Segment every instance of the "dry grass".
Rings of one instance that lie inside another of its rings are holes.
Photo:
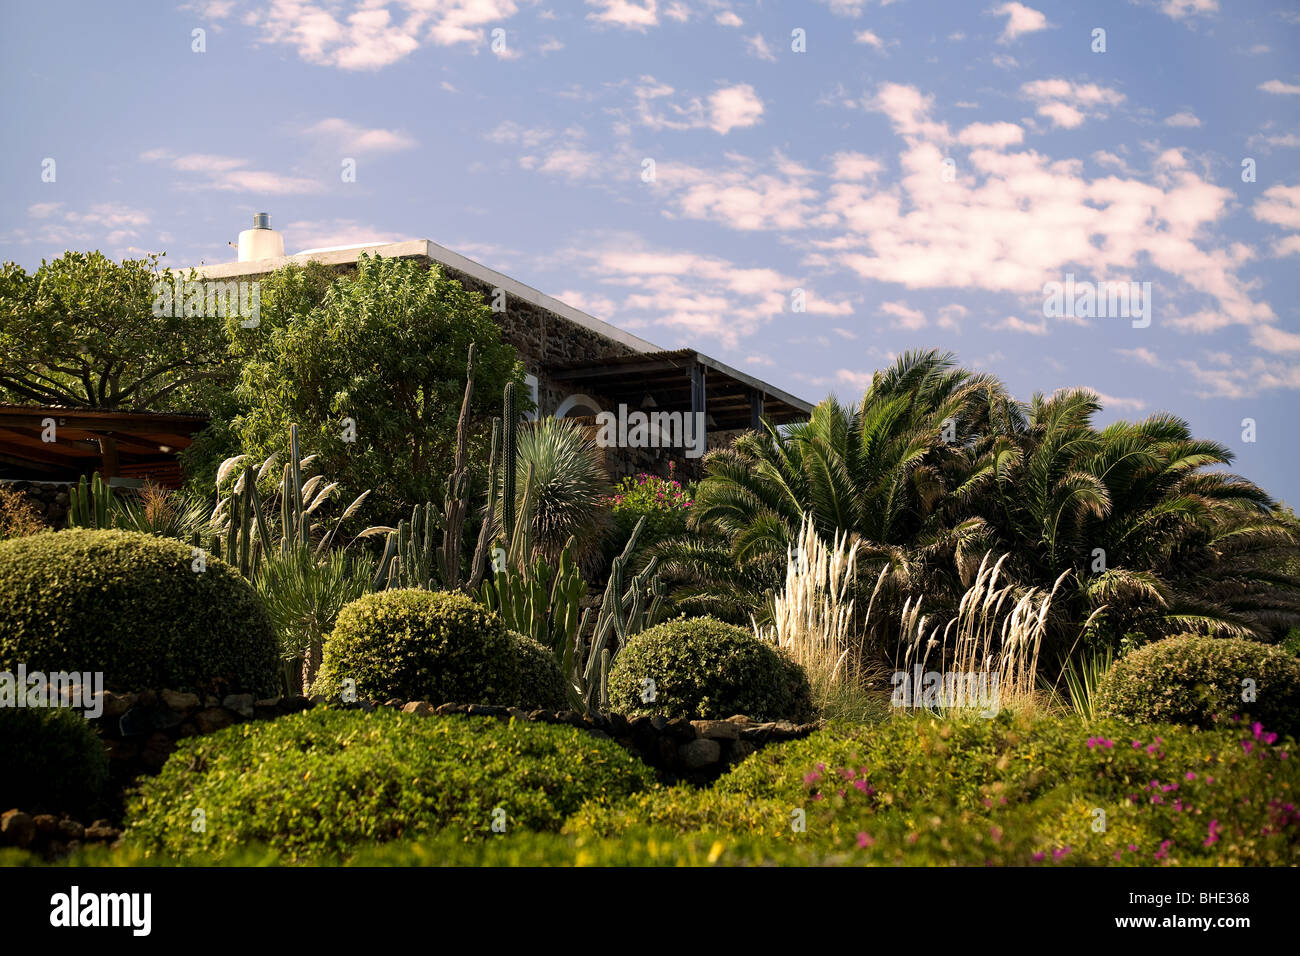
[[[901,617],[901,668],[895,658],[895,668],[906,671],[919,662],[922,671],[935,670],[945,673],[987,674],[998,679],[999,707],[1040,709],[1037,685],[1039,655],[1052,600],[1069,571],[1059,577],[1049,591],[1006,583],[999,587],[999,578],[1006,555],[990,566],[991,553],[984,556],[975,580],[961,600],[957,615],[941,625],[929,626],[929,617],[921,615],[922,598],[906,601]]]
[[[753,627],[758,636],[779,646],[806,670],[814,693],[814,701],[824,716],[863,719],[878,713],[880,709],[867,687],[880,670],[864,660],[854,629],[854,593],[858,544],[849,542],[847,534],[837,535],[830,546],[823,542],[808,520],[803,521],[797,549],[788,554],[785,588],[773,601],[770,627]]]

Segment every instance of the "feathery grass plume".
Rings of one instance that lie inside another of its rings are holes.
[[[788,551],[784,589],[773,598],[770,614],[771,626],[763,627],[752,621],[755,634],[787,652],[806,671],[813,688],[815,704],[825,716],[863,718],[874,710],[867,689],[870,673],[853,630],[857,542],[849,543],[849,534],[837,534],[830,546],[821,540],[811,520],[805,516],[798,539],[798,548]]]

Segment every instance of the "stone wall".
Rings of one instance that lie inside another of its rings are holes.
[[[22,480],[4,482],[8,488],[21,494],[35,504],[40,511],[45,524],[52,528],[60,528],[65,525],[69,506],[68,483],[37,482]]]

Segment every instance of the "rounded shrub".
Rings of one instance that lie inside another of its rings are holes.
[[[1143,723],[1165,722],[1207,727],[1226,722],[1237,716],[1260,722],[1267,730],[1282,734],[1300,735],[1300,661],[1283,649],[1246,640],[1195,636],[1167,638],[1147,645],[1123,657],[1112,666],[1099,687],[1098,713]],[[1243,699],[1247,680],[1253,682],[1253,700]]]
[[[449,702],[518,705],[521,690],[518,646],[497,614],[459,592],[432,592],[416,589],[396,589],[368,594],[344,606],[324,646],[321,670],[313,690],[330,696],[338,693],[343,679],[354,679],[358,696],[379,699],[425,700],[437,704]]]
[[[144,781],[127,806],[127,844],[149,854],[221,858],[250,845],[265,845],[299,861],[345,855],[353,849],[393,840],[419,839],[442,831],[464,838],[504,831],[558,831],[566,818],[588,799],[621,799],[653,784],[653,772],[621,747],[573,727],[463,716],[419,717],[383,709],[369,713],[322,707],[273,721],[243,723],[212,734],[184,739],[157,776]],[[191,829],[192,809],[204,808],[207,826],[198,834]]]
[[[608,678],[609,705],[616,713],[721,720],[740,713],[761,721],[784,719],[803,722],[814,717],[810,684],[802,668],[771,645],[743,629],[708,617],[669,621],[632,636],[616,658]],[[653,685],[653,700],[644,699]]]
[[[278,652],[271,621],[254,588],[233,568],[209,554],[203,571],[194,570],[192,548],[175,540],[127,531],[75,529],[0,542],[0,669],[12,671],[21,662],[31,671],[100,671],[109,690],[173,689],[200,692],[246,692],[268,697],[277,686]]]
[[[109,764],[106,750],[87,720],[77,711],[60,707],[2,707],[0,715],[0,809],[16,808],[31,812],[81,811],[93,807],[108,780]]]
[[[518,706],[527,709],[562,710],[567,706],[564,677],[554,655],[539,642],[529,637],[510,630],[510,636],[515,645],[513,654],[519,670]]]

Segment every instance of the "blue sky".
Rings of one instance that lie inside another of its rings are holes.
[[[1290,502],[1300,502],[1300,121],[1300,5],[1293,0],[1097,0],[1085,4],[844,0],[762,3],[703,0],[282,0],[117,4],[46,1],[0,9],[0,65],[6,91],[0,171],[0,257],[31,268],[65,250],[98,248],[115,257],[165,250],[170,266],[226,261],[253,212],[268,211],[291,251],[368,241],[430,238],[667,348],[692,346],[810,400],[858,397],[871,372],[907,348],[939,347],[1002,377],[1019,397],[1074,384],[1094,388],[1107,402],[1103,421],[1169,410],[1238,451],[1236,469]],[[1043,286],[1070,274],[1079,281],[1151,283],[1151,324],[1136,328],[1127,317],[1045,317]],[[1242,440],[1245,418],[1255,420],[1255,442]],[[54,182],[42,181],[44,160],[54,159]]]

